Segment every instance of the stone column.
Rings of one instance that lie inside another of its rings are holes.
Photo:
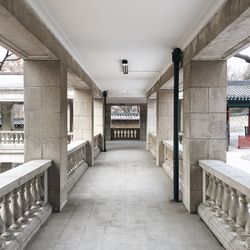
[[[149,150],[148,139],[148,137],[150,133],[154,135],[156,135],[156,99],[147,98],[147,128],[146,145],[146,149]]]
[[[2,130],[9,131],[14,129],[14,107],[13,103],[2,103],[1,106],[1,112],[2,126]]]
[[[197,207],[200,203],[202,199],[202,173],[200,168],[198,165],[198,160],[205,159],[212,159],[226,161],[226,90],[227,70],[226,61],[192,61],[184,67],[184,102],[183,106],[184,112],[184,124],[183,147],[183,201],[189,212],[194,213],[197,211]]]
[[[106,140],[109,141],[111,140],[111,105],[108,105],[107,103],[106,108]]]
[[[163,140],[173,140],[173,90],[164,90],[159,89],[157,95],[157,117],[156,121],[157,125],[157,146],[156,153],[157,157],[156,162],[157,166],[162,166],[162,165],[164,161],[164,147],[162,141]]]
[[[103,137],[103,99],[95,99],[94,102],[94,135],[101,134]],[[103,147],[103,145],[101,149],[102,151]]]
[[[147,106],[145,105],[140,105],[140,139],[141,141],[145,141],[146,139],[147,122]]]
[[[53,166],[49,168],[48,179],[49,202],[52,206],[54,211],[60,211],[67,201],[67,192],[65,188],[67,179],[67,70],[64,64],[59,61],[24,61],[24,100],[25,126],[24,130],[25,134],[25,149],[24,154],[25,162],[36,159],[49,159],[53,160]]]
[[[94,162],[93,153],[93,146],[94,124],[94,118],[93,97],[92,90],[86,89],[74,89],[74,99],[73,103],[74,107],[73,106],[74,112],[74,118],[73,116],[74,122],[73,121],[74,127],[73,129],[74,133],[74,140],[86,140],[90,143],[88,143],[87,156],[87,162],[89,166],[93,166]]]

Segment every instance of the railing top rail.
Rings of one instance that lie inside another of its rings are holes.
[[[165,140],[161,142],[168,148],[172,150],[173,150],[173,141],[171,140]],[[182,156],[183,152],[183,146],[180,142],[179,144],[179,152]]]
[[[0,134],[7,134],[5,133],[14,134],[24,134],[24,131],[19,131],[21,130],[16,131],[14,130],[6,131],[0,130]]]
[[[68,144],[68,148],[67,151],[68,155],[72,154],[74,152],[88,143],[88,141],[86,140],[78,140],[74,141],[72,143]]]
[[[228,185],[240,192],[248,196],[249,198],[250,190],[250,174],[227,164],[221,161],[215,160],[199,160],[199,165],[202,169],[216,177]]]
[[[45,171],[51,166],[52,162],[51,160],[34,160],[23,164],[17,167],[0,174],[0,197],[2,197],[7,194],[9,193],[16,188],[24,184]]]

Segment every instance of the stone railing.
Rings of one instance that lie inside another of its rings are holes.
[[[98,156],[102,149],[102,136],[100,133],[94,136],[93,146],[94,154],[94,158],[96,158]]]
[[[67,191],[69,191],[78,180],[83,173],[86,169],[88,165],[87,166],[86,159],[86,149],[88,142],[86,141],[82,141],[78,140],[80,141],[73,141],[72,143],[68,144],[68,149],[67,168]]]
[[[156,135],[154,135],[150,133],[148,135],[148,149],[154,157],[155,158],[156,158],[156,154],[157,140]]]
[[[47,182],[47,171],[51,164],[51,160],[37,160],[28,162],[15,168],[0,174],[0,205],[1,209],[0,218],[0,249],[23,249],[29,241],[42,225],[51,213],[52,210],[50,205],[48,205],[47,194],[48,187]]]
[[[0,143],[3,144],[23,144],[24,142],[24,131],[0,131]]]
[[[111,140],[140,140],[140,129],[136,128],[112,128],[111,131]]]
[[[220,161],[206,160],[201,160],[199,164],[203,172],[203,202],[199,205],[198,210],[199,215],[226,249],[250,249],[250,215],[249,211],[250,187],[250,174],[228,165]]]
[[[164,146],[164,160],[163,167],[172,180],[173,178],[173,141],[167,140],[162,142]],[[180,185],[183,178],[183,148],[182,144],[179,143],[179,167]],[[181,186],[181,191],[182,189],[182,184]]]

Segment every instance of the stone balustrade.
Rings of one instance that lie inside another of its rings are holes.
[[[111,140],[140,140],[140,129],[134,128],[112,128],[111,131]]]
[[[203,202],[199,205],[198,210],[199,215],[226,249],[250,249],[250,215],[249,210],[250,202],[250,174],[228,165],[220,161],[210,160],[202,160],[198,162],[202,169],[203,175]]]
[[[0,143],[3,144],[23,144],[24,142],[24,131],[0,131]]]
[[[94,158],[96,158],[98,156],[102,149],[102,136],[100,133],[96,135],[95,134],[94,139],[93,146],[94,154]]]
[[[166,140],[162,142],[164,146],[164,160],[163,167],[171,179],[173,179],[173,141],[169,140]],[[180,186],[180,190],[182,190],[183,169],[183,148],[182,144],[179,143],[179,168]]]
[[[87,147],[88,141],[79,140],[77,141],[73,141],[72,143],[68,144],[68,149],[67,168],[67,191],[69,191],[78,180],[83,173],[87,168],[86,157]]]
[[[50,160],[36,160],[25,163],[16,168],[12,169],[0,174],[0,206],[1,210],[0,217],[0,249],[23,249],[28,242],[39,229],[51,213],[52,210],[50,205],[48,204],[47,195],[48,186],[47,181],[47,171],[52,163]]]
[[[155,159],[156,157],[156,151],[157,143],[157,139],[156,135],[154,135],[150,133],[148,135],[148,149],[154,157]]]

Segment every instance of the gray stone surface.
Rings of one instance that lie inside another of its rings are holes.
[[[197,212],[197,208],[201,201],[202,175],[201,170],[198,165],[198,160],[205,159],[215,159],[223,161],[226,161],[226,75],[226,61],[221,60],[217,61],[192,61],[184,67],[184,87],[183,101],[184,105],[183,110],[183,181],[183,199],[184,203],[190,212]]]
[[[68,203],[60,214],[53,214],[45,225],[40,230],[27,247],[26,250],[75,249],[83,250],[92,249],[123,250],[164,250],[168,249],[185,250],[200,250],[207,249],[212,250],[223,249],[205,225],[197,215],[189,215],[182,203],[175,204],[169,201],[172,191],[172,183],[162,168],[156,168],[154,160],[150,153],[146,152],[142,142],[112,142],[107,145],[108,152],[100,154],[94,167],[88,168],[70,194]]]
[[[49,171],[48,177],[49,201],[52,206],[54,211],[59,211],[63,207],[67,200],[67,193],[65,189],[67,178],[67,70],[64,64],[59,61],[29,61],[24,60],[24,105],[25,121],[24,136],[25,140],[24,149],[24,158],[25,162],[37,159],[49,159],[53,160],[53,164]]]

